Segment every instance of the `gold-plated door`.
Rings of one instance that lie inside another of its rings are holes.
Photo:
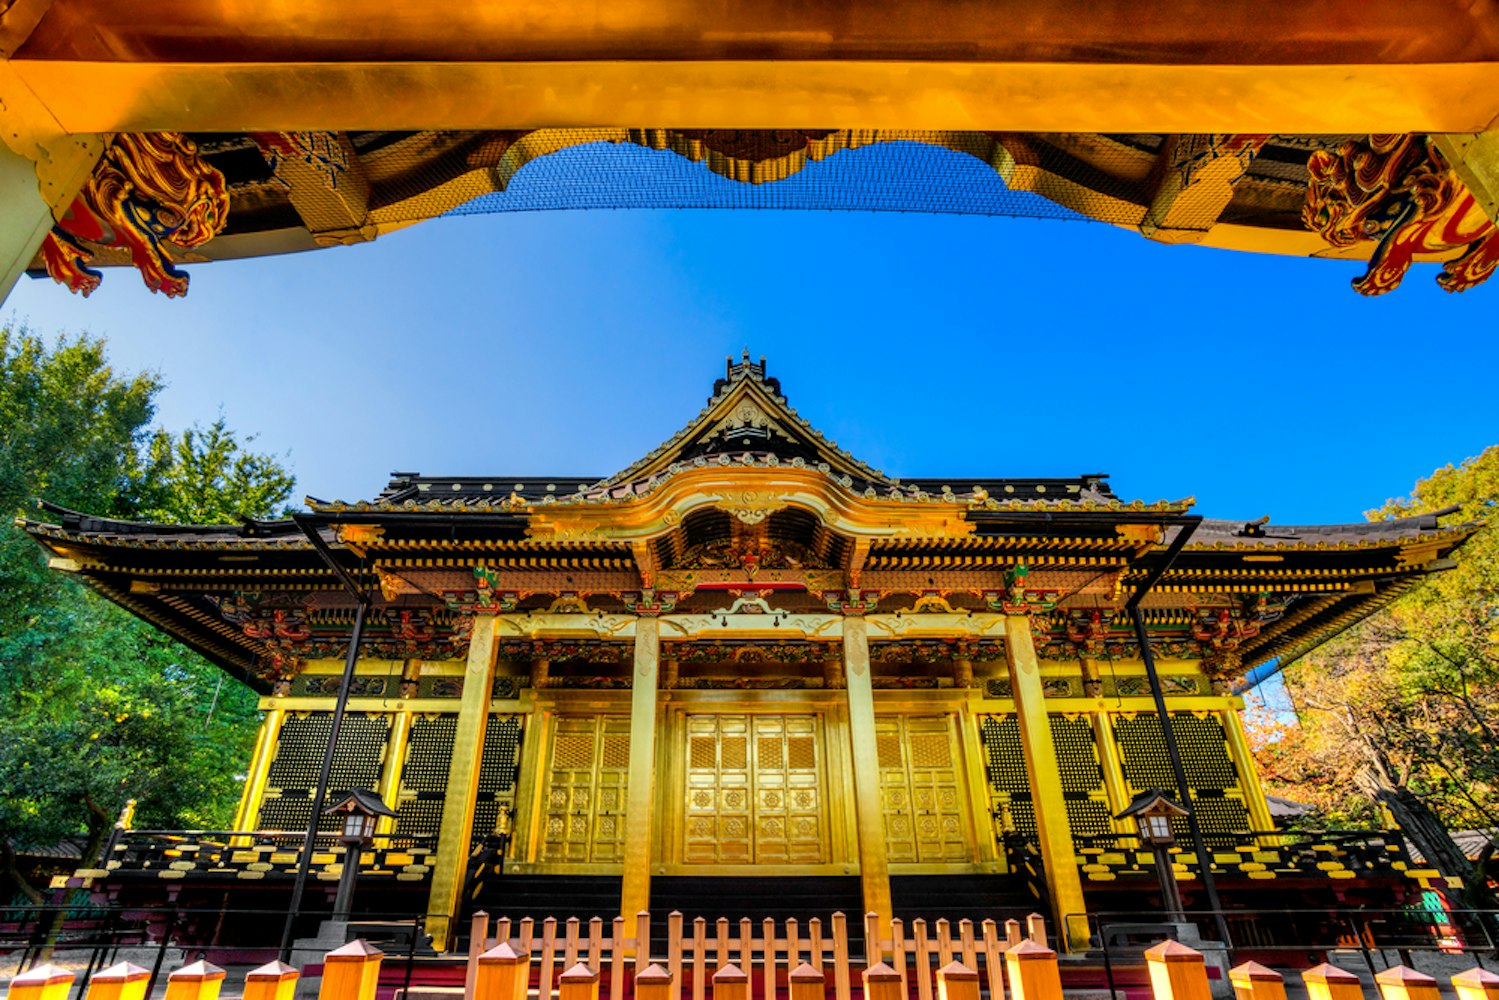
[[[553,731],[548,757],[547,785],[543,799],[545,811],[541,860],[548,862],[587,863],[618,863],[623,855],[625,797],[629,765],[629,718],[622,716],[558,716]]]
[[[687,759],[683,861],[689,864],[820,864],[829,861],[828,824],[821,810],[824,800],[819,757],[818,717],[811,715],[735,715],[707,714],[686,717]]]
[[[964,801],[958,781],[954,735],[948,715],[908,716],[879,716],[876,720],[876,737],[888,856],[891,863],[944,863],[969,861],[973,858],[962,813]]]

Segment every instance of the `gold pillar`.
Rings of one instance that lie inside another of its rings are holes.
[[[1232,759],[1240,775],[1240,788],[1245,799],[1248,813],[1256,831],[1269,832],[1275,829],[1253,757],[1243,730],[1241,714],[1231,709],[1222,712],[1222,721]]]
[[[451,759],[429,900],[426,926],[436,950],[445,952],[452,940],[452,923],[456,916],[468,858],[484,737],[489,711],[495,662],[495,616],[482,614],[477,617],[472,631]]]
[[[1028,615],[1007,615],[1005,647],[1017,717],[1031,791],[1038,838],[1058,929],[1066,925],[1068,949],[1075,951],[1088,948],[1088,932],[1083,895],[1039,667]]]
[[[1124,777],[1122,763],[1113,729],[1111,712],[1101,711],[1094,714],[1095,743],[1102,773],[1103,782],[1108,796],[1111,815],[1120,813],[1129,805],[1132,795]],[[1124,820],[1114,824],[1122,832],[1132,832],[1133,820]]]
[[[871,670],[866,620],[858,615],[847,615],[843,622],[843,647],[854,791],[855,810],[864,911],[877,913],[883,924],[893,916],[876,741]]]
[[[410,711],[400,711],[392,714],[391,726],[386,748],[386,758],[379,791],[381,798],[394,811],[399,803],[402,775],[414,714]],[[397,818],[381,816],[377,822],[376,835],[385,836],[394,832]]]
[[[240,803],[237,810],[233,828],[237,831],[250,831],[257,822],[261,801],[264,795],[270,763],[274,757],[280,728],[285,716],[285,711],[277,706],[269,709],[258,733]]]
[[[655,753],[657,718],[657,690],[660,654],[659,620],[642,616],[636,623],[632,685],[629,761],[621,906],[621,913],[627,920],[649,907],[655,808],[654,797]]]

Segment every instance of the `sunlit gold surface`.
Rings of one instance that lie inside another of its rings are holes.
[[[1034,63],[669,61],[506,63],[401,63],[221,64],[70,62],[17,59],[11,65],[68,132],[529,128],[562,127],[809,128],[828,127],[1028,131],[1343,133],[1372,132],[1479,132],[1499,115],[1499,63],[1280,66]]]

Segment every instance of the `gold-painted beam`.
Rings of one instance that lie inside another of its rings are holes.
[[[1006,622],[1005,650],[1027,773],[1030,781],[1037,834],[1057,928],[1063,930],[1068,949],[1075,951],[1088,949],[1089,929],[1067,810],[1033,637],[1029,615],[1008,615]]]
[[[1275,827],[1252,753],[1244,731],[1241,711],[1228,709],[1222,712],[1222,722],[1226,735],[1231,757],[1239,773],[1241,790],[1245,800],[1248,813],[1255,830],[1262,831],[1272,831]]]
[[[18,58],[9,64],[68,132],[542,128],[547,127],[779,128],[910,128],[963,130],[1200,133],[1483,132],[1499,115],[1499,61],[1395,62],[1370,51],[1368,63],[1240,64],[916,61],[908,58],[773,60],[668,59],[519,61],[140,62]]]
[[[439,953],[448,949],[454,939],[454,926],[467,865],[486,726],[489,714],[496,654],[494,615],[477,615],[472,631],[440,825],[440,832],[429,897],[426,926],[433,939],[433,946]]]
[[[865,913],[877,913],[883,927],[893,915],[876,737],[867,623],[862,616],[850,615],[843,619],[842,643],[854,790],[854,798],[862,892]]]
[[[384,802],[394,811],[399,804],[402,777],[415,712],[405,710],[392,713],[390,730],[386,745],[384,766],[380,784],[380,794]],[[377,835],[389,835],[395,831],[396,816],[381,816],[377,822]]]
[[[642,617],[636,624],[631,699],[628,787],[626,793],[624,860],[620,914],[628,920],[641,911],[649,910],[652,849],[654,843],[657,699],[660,652],[660,626],[656,619]]]
[[[1440,134],[1431,136],[1438,149],[1473,195],[1490,220],[1499,223],[1499,127],[1474,134]]]

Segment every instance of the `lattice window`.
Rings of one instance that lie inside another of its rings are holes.
[[[471,840],[476,843],[494,832],[502,804],[513,808],[514,795],[518,774],[522,726],[522,716],[492,714],[487,718],[483,752],[481,757],[477,796],[471,832]]]
[[[1057,765],[1070,826],[1074,835],[1105,833],[1112,829],[1111,814],[1103,781],[1092,722],[1087,716],[1072,717],[1054,714],[1049,719]],[[985,752],[986,773],[996,808],[1007,813],[1016,832],[1029,836],[1036,834],[1034,809],[1017,716],[1012,715],[986,716],[981,723],[981,738]]]
[[[1222,722],[1216,716],[1180,711],[1170,713],[1173,732],[1201,827],[1205,833],[1246,831],[1250,826],[1237,769],[1233,763]],[[1114,724],[1125,780],[1135,792],[1158,786],[1175,796],[1177,785],[1158,717],[1152,713],[1117,716]],[[1172,822],[1180,837],[1188,836],[1188,826],[1184,819]]]
[[[441,822],[444,802],[442,798],[419,798],[404,801],[397,807],[396,832],[397,836],[437,836],[440,832]]]
[[[332,725],[332,713],[320,712],[285,718],[278,734],[276,754],[268,769],[266,798],[262,801],[257,826],[262,829],[305,829],[311,814],[311,797],[316,786]],[[389,728],[389,716],[348,714],[342,720],[329,778],[327,804],[331,804],[352,788],[377,789],[379,785]],[[319,822],[319,829],[336,830],[342,826],[338,816],[325,816]]]
[[[446,788],[456,730],[456,715],[439,715],[419,717],[413,720],[402,775],[402,789],[414,792],[426,791],[443,792]]]

